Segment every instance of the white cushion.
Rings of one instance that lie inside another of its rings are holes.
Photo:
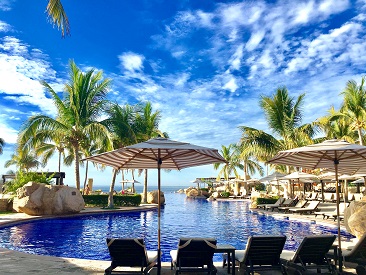
[[[177,258],[177,250],[171,250],[170,253],[171,257],[173,262],[176,262]]]
[[[288,261],[292,260],[295,254],[295,251],[286,250],[282,250],[282,252],[280,256],[280,258]]]
[[[146,251],[149,263],[156,261],[158,257],[158,252],[156,251]]]
[[[244,261],[244,257],[245,253],[246,250],[235,250],[235,259],[240,262],[243,262]]]

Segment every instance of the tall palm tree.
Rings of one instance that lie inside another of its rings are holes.
[[[144,105],[140,105],[141,108],[139,112],[137,112],[134,127],[134,131],[136,134],[138,142],[142,142],[152,138],[159,137],[169,137],[168,134],[159,130],[159,125],[161,118],[161,112],[158,110],[153,112],[151,103],[148,102]],[[143,203],[147,203],[147,194],[148,170],[144,168],[144,176],[143,199]]]
[[[22,126],[19,139],[21,144],[27,144],[28,139],[32,139],[37,132],[52,133],[51,140],[53,135],[60,135],[64,137],[67,144],[72,150],[72,154],[74,158],[76,188],[80,190],[80,170],[79,172],[80,152],[83,144],[91,140],[99,144],[103,144],[105,148],[112,148],[108,130],[100,120],[101,115],[107,102],[106,97],[110,83],[109,79],[103,79],[103,72],[96,72],[92,69],[84,73],[79,69],[73,61],[70,61],[70,81],[64,85],[64,98],[60,98],[50,85],[44,81],[41,82],[52,98],[57,110],[57,117],[53,118],[43,115],[35,115],[29,118]]]
[[[137,110],[136,106],[127,105],[121,106],[115,103],[110,103],[106,109],[106,113],[109,117],[102,123],[110,130],[112,142],[115,149],[136,143],[137,139],[133,127],[135,120]],[[109,209],[114,207],[113,196],[116,176],[119,170],[113,169],[113,174],[109,192],[108,205]]]
[[[60,29],[63,37],[70,34],[70,26],[68,18],[62,4],[60,0],[49,0],[48,4],[46,8],[46,11],[51,22],[58,27],[59,31]]]
[[[243,165],[241,164],[235,144],[230,144],[230,145],[226,147],[227,146],[222,145],[220,152],[223,157],[226,161],[226,163],[215,163],[214,165],[214,169],[218,171],[221,166],[221,169],[218,174],[217,179],[218,180],[219,180],[223,177],[226,181],[228,181],[231,174],[234,173],[235,177],[239,179],[239,174],[237,168],[242,170],[243,169]]]
[[[3,152],[3,148],[5,144],[5,142],[3,138],[0,138],[0,154],[4,153]]]
[[[348,81],[345,88],[341,94],[342,94],[344,98],[342,106],[339,112],[348,119],[351,123],[352,128],[358,133],[358,137],[360,145],[363,145],[363,131],[366,125],[366,90],[364,86],[365,82],[365,77],[362,77],[360,85],[358,85],[356,81],[352,80]]]
[[[302,117],[302,109],[304,102],[303,102],[305,94],[301,94],[297,99],[289,96],[288,91],[286,87],[279,87],[272,97],[265,96],[261,96],[260,103],[260,107],[263,109],[269,128],[273,134],[267,133],[261,130],[245,126],[240,126],[239,128],[242,132],[241,145],[248,149],[259,161],[266,161],[279,151],[302,146],[313,143],[312,137],[315,135],[315,128],[310,124],[301,125]]]

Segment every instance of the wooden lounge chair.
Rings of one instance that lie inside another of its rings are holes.
[[[117,267],[139,267],[139,270],[134,271],[129,270],[128,273],[148,274],[151,269],[156,265],[158,256],[158,251],[147,251],[143,241],[143,239],[113,239],[107,238],[107,244],[112,261],[110,266],[105,271],[105,275],[114,274],[114,273],[121,274],[121,271],[112,271]]]
[[[345,209],[349,206],[349,203],[343,203],[343,202],[339,204],[339,207],[340,219],[344,214]],[[336,208],[333,212],[329,213],[323,214],[324,217],[322,218],[327,218],[327,219],[331,217],[332,218],[334,219],[334,222],[337,218],[337,212]]]
[[[281,213],[281,211],[285,212],[289,212],[291,208],[292,209],[299,209],[305,206],[307,202],[307,200],[299,200],[296,204],[295,206],[291,207],[278,207],[278,209]]]
[[[283,203],[285,199],[286,198],[281,198],[283,197],[279,198],[274,204],[261,204],[257,205],[257,208],[261,208],[266,209],[267,206],[280,206],[282,202]]]
[[[280,255],[283,249],[286,240],[286,236],[274,236],[265,235],[261,236],[253,236],[249,237],[247,245],[245,250],[235,250],[235,262],[238,263],[240,269],[244,271],[245,274],[254,274],[255,271],[264,270],[275,270],[284,271],[280,259]]]
[[[273,210],[279,207],[288,207],[292,205],[293,201],[293,199],[286,199],[279,205],[266,205],[265,208],[267,210],[275,211]]]
[[[183,272],[197,273],[204,272],[208,274],[216,274],[217,270],[213,264],[213,256],[215,252],[217,243],[216,239],[208,238],[180,238],[177,250],[170,251],[171,259],[171,269],[175,268],[175,273],[176,275]]]
[[[317,210],[317,206],[318,208],[320,202],[318,201],[310,201],[309,203],[302,208],[296,209],[290,209],[289,211],[293,213],[293,214],[298,213],[303,214],[307,213],[309,214],[315,212]]]
[[[327,256],[327,252],[330,250],[336,237],[335,235],[319,235],[317,236],[309,236],[305,237],[296,251],[292,251],[284,250],[281,255],[281,260],[283,265],[287,272],[291,274],[304,274],[309,272],[314,269],[320,274],[322,269],[325,269],[332,274],[336,274],[335,267],[331,263]]]
[[[324,202],[333,202],[335,201],[334,197],[334,193],[324,193]]]
[[[342,248],[343,264],[347,267],[352,267],[356,269],[356,274],[360,274],[365,275],[366,273],[366,233],[363,234],[363,235],[351,250],[347,250]],[[334,250],[330,250],[328,253],[328,256],[334,258],[335,261],[337,261],[336,257],[338,256],[334,255]]]

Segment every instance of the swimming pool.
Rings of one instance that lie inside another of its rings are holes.
[[[169,193],[165,194],[166,206],[162,209],[161,216],[162,261],[170,261],[169,250],[176,249],[179,237],[215,237],[219,243],[233,244],[237,249],[244,249],[249,235],[273,234],[287,235],[286,249],[295,250],[305,235],[314,234],[336,234],[338,229],[317,224],[277,219],[269,216],[249,211],[249,202],[243,201],[212,201],[187,199],[184,194]],[[98,260],[110,260],[105,241],[106,237],[124,237],[133,238],[140,237],[144,239],[148,249],[155,250],[157,246],[157,209],[139,212],[100,214],[24,222],[14,226],[2,228],[0,232],[0,246],[10,249],[34,254]],[[342,235],[347,239],[353,236],[343,231]],[[221,261],[221,255],[216,255],[214,261]]]

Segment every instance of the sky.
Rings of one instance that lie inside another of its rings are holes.
[[[134,0],[82,1],[62,0],[71,25],[71,35],[62,39],[60,30],[50,24],[45,12],[47,1],[0,0],[0,135],[5,141],[4,153],[0,157],[0,174],[4,174],[10,168],[4,168],[4,164],[14,152],[17,135],[21,125],[32,115],[43,114],[54,117],[56,110],[49,96],[38,81],[44,80],[62,95],[63,84],[68,81],[69,61],[73,60],[84,71],[91,69],[102,70],[105,77],[113,79],[109,99],[122,105],[150,101],[154,110],[160,110],[162,117],[159,128],[168,133],[171,139],[219,149],[232,143],[237,143],[242,135],[238,126],[249,126],[269,132],[259,101],[261,95],[270,96],[280,87],[286,86],[291,96],[296,97],[305,92],[305,98],[303,123],[311,122],[326,114],[331,106],[339,108],[342,100],[340,94],[349,80],[360,81],[365,72],[366,58],[366,0],[349,1],[345,0],[268,1],[154,0]],[[188,185],[197,177],[216,177],[218,172],[208,165],[179,171],[163,172],[162,185]],[[110,185],[112,174],[109,168],[102,172],[92,168],[89,174],[94,180],[94,184]],[[74,185],[73,167],[62,167],[66,174],[66,184]],[[57,171],[57,158],[49,162],[44,171]],[[149,184],[156,185],[156,171],[149,171]]]

